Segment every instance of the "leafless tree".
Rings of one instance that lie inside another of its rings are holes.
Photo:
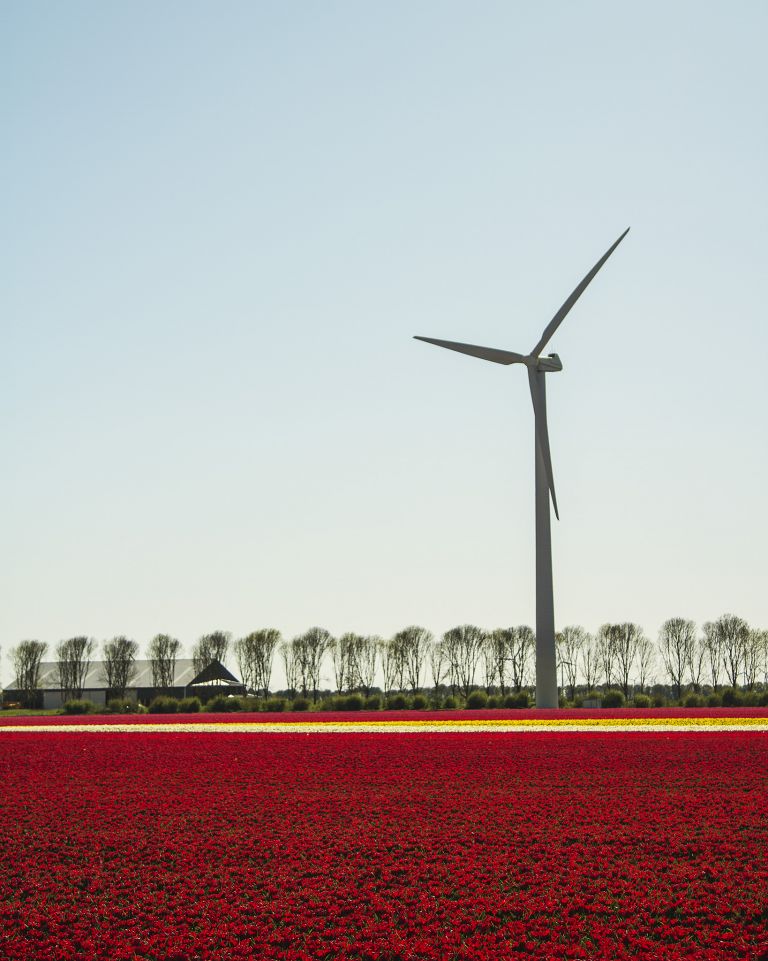
[[[459,650],[460,642],[460,633],[455,629],[444,633],[440,642],[446,667],[445,672],[446,680],[451,689],[452,695],[456,695],[459,685],[459,663],[461,655]]]
[[[694,691],[698,692],[701,688],[705,664],[707,657],[707,649],[702,637],[697,636],[694,640],[689,665],[689,675]]]
[[[95,648],[95,642],[90,638],[83,636],[77,636],[60,642],[57,646],[56,651],[59,679],[62,695],[64,701],[81,697],[90,664],[90,660]]]
[[[761,668],[763,675],[763,680],[764,688],[768,691],[768,630],[760,630],[762,649],[762,663]]]
[[[631,622],[626,622],[612,626],[612,640],[614,648],[616,669],[616,675],[625,697],[629,697],[629,680],[636,657],[639,641],[644,636],[641,626]]]
[[[484,645],[484,654],[486,665],[486,677],[490,684],[497,683],[502,695],[506,694],[508,669],[507,665],[513,643],[513,639],[511,635],[514,630],[513,628],[499,628],[487,633]]]
[[[385,683],[385,691],[402,691],[405,687],[408,651],[402,633],[398,633],[383,643],[380,649]]]
[[[395,666],[395,690],[400,691],[404,691],[406,686],[406,676],[408,652],[406,643],[402,634],[398,632],[390,640],[391,655]]]
[[[397,682],[397,677],[398,671],[402,666],[402,659],[399,657],[392,639],[381,639],[379,646],[379,650],[383,676],[384,692],[388,693],[394,690]]]
[[[761,672],[764,674],[768,631],[753,629],[749,633],[745,648],[744,669],[745,685],[749,690],[753,690]]]
[[[279,630],[274,628],[263,628],[235,641],[234,647],[240,673],[247,690],[254,691],[266,698],[269,693],[274,653],[281,639],[281,634]]]
[[[286,688],[290,693],[294,697],[298,689],[299,681],[299,665],[296,653],[295,638],[293,641],[287,641],[282,643],[280,647],[280,653],[283,664],[286,681]]]
[[[577,681],[578,666],[581,654],[588,639],[587,633],[583,627],[575,625],[565,627],[556,636],[558,658],[561,665],[565,670],[565,676],[570,689],[570,701],[574,700]]]
[[[196,675],[200,673],[213,662],[217,661],[223,664],[227,654],[231,638],[231,632],[215,631],[199,638],[192,650],[193,669]]]
[[[515,691],[520,691],[528,680],[532,655],[535,648],[535,633],[529,625],[520,625],[514,628],[509,629],[508,638],[508,659],[511,684]]]
[[[313,627],[293,640],[296,654],[302,691],[305,696],[311,689],[314,702],[316,701],[320,685],[320,677],[323,659],[333,639],[328,631],[320,627]]]
[[[148,652],[152,671],[153,687],[160,689],[169,689],[174,686],[175,676],[175,665],[177,657],[181,649],[179,640],[166,634],[156,634],[148,645]]]
[[[587,633],[581,653],[580,663],[583,677],[588,692],[592,691],[596,688],[598,676],[599,665],[599,661],[596,642],[593,634]]]
[[[648,685],[655,669],[655,660],[656,652],[655,647],[650,639],[644,635],[638,640],[637,655],[636,659],[638,682],[641,692]]]
[[[40,669],[42,660],[47,650],[47,643],[36,640],[26,640],[19,643],[11,652],[18,689],[22,694],[25,704],[32,704],[40,687]]]
[[[737,687],[739,678],[743,671],[750,631],[748,624],[740,617],[730,614],[725,614],[716,621],[716,630],[718,634],[723,654],[723,662],[726,676],[731,687]]]
[[[138,643],[124,636],[117,636],[105,643],[103,649],[104,680],[108,689],[114,696],[123,697],[136,672],[135,661],[138,650]]]
[[[369,696],[375,680],[378,654],[381,638],[373,635],[353,635],[354,639],[352,644],[350,665],[351,673],[351,687],[359,687],[365,696]]]
[[[337,638],[331,638],[328,647],[330,653],[337,693],[341,694],[345,690],[354,688],[354,645],[358,635],[346,633]]]
[[[694,622],[680,617],[667,619],[662,625],[659,632],[659,651],[667,674],[675,690],[677,699],[681,698],[686,677],[689,673],[696,643],[696,626]]]
[[[703,626],[703,635],[701,641],[709,667],[713,689],[717,691],[723,664],[722,640],[719,633],[716,622],[706,622]]]
[[[433,685],[436,691],[446,678],[448,673],[449,667],[445,646],[442,640],[437,640],[432,643],[429,652],[429,662]]]
[[[484,633],[480,628],[473,625],[461,625],[446,632],[443,636],[444,641],[448,640],[448,650],[450,650],[457,683],[464,695],[468,696],[475,684],[475,678],[478,661],[482,651],[484,637]]]
[[[603,679],[606,688],[610,688],[614,682],[616,656],[614,643],[613,624],[603,624],[598,631],[595,652],[598,669]]]
[[[493,632],[487,632],[485,635],[480,660],[483,670],[483,684],[487,693],[491,693],[495,685],[497,674],[497,664],[493,650]]]
[[[430,631],[420,626],[412,625],[396,634],[394,640],[401,653],[404,667],[404,677],[413,694],[416,693],[422,685],[422,677],[426,663],[427,656],[433,637]]]
[[[310,672],[310,661],[311,655],[306,641],[304,635],[298,635],[293,638],[291,643],[298,679],[298,686],[303,697],[307,697],[312,687]]]

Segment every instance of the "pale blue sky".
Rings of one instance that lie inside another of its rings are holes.
[[[571,288],[627,225],[633,229],[551,341],[566,369],[548,378],[551,441],[561,518],[553,536],[557,625],[635,619],[654,637],[664,618],[681,614],[701,622],[729,610],[767,628],[765,485],[768,472],[765,285],[768,146],[764,3],[78,3],[5,2],[0,7],[2,422],[3,454],[0,637],[5,653],[21,639],[126,633],[143,644],[157,631],[173,632],[187,647],[200,633],[220,627],[238,633],[273,624],[290,636],[312,625],[386,635],[413,621],[438,633],[462,621],[491,627],[534,620],[533,421],[524,373],[419,344],[413,333],[528,351]]]

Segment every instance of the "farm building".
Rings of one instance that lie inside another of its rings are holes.
[[[196,673],[192,659],[178,658],[175,663],[173,687],[159,688],[154,685],[153,664],[151,660],[136,660],[125,696],[147,704],[155,697],[162,694],[177,697],[197,696],[203,701],[221,693],[240,695],[247,693],[245,687],[220,661],[214,661],[201,671]],[[37,705],[50,710],[63,706],[64,697],[61,687],[58,664],[54,662],[43,662],[40,666]],[[113,694],[107,687],[105,666],[102,661],[92,661],[87,670],[81,697],[102,707]],[[23,702],[29,698],[18,686],[18,678],[4,693],[4,702]]]

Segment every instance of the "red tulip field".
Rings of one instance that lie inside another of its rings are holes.
[[[317,733],[306,725],[307,733],[157,731],[21,732],[0,734],[0,957],[6,961],[258,959],[390,961],[540,959],[758,959],[768,951],[768,737],[764,730],[482,732]]]

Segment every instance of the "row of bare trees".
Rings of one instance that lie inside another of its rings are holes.
[[[466,696],[475,687],[482,685],[488,690],[518,691],[534,682],[535,634],[530,626],[524,625],[487,631],[469,624],[451,628],[437,640],[427,628],[411,625],[390,638],[350,633],[334,638],[326,629],[315,627],[279,646],[288,691],[316,697],[323,681],[323,665],[329,663],[336,692],[360,691],[368,695],[378,677],[385,692],[416,691],[428,686],[445,686]],[[679,698],[688,684],[698,691],[703,685],[753,688],[758,681],[768,682],[768,632],[752,629],[742,618],[727,614],[697,630],[694,621],[672,617],[661,626],[657,643],[652,642],[636,622],[604,623],[594,635],[577,625],[566,627],[557,635],[558,666],[562,686],[574,697],[579,684],[588,689],[617,687],[628,697],[631,687],[646,688],[658,680],[661,670]]]
[[[559,660],[572,696],[579,678],[589,690],[602,685],[620,687],[627,695],[631,681],[642,689],[661,672],[679,698],[686,687],[698,691],[707,684],[717,691],[721,686],[755,688],[756,683],[768,681],[768,631],[751,628],[745,620],[732,614],[724,614],[715,621],[705,622],[700,631],[692,620],[677,617],[668,619],[661,626],[656,645],[649,640],[638,625],[630,623],[603,625],[594,638],[579,627],[566,627],[558,637]]]
[[[466,624],[452,628],[437,639],[425,627],[410,625],[387,640],[378,636],[346,633],[336,638],[319,626],[284,642],[279,630],[266,627],[233,641],[230,632],[216,631],[200,637],[191,650],[195,674],[215,660],[222,662],[233,652],[246,689],[266,697],[269,693],[275,655],[279,650],[287,691],[314,697],[331,682],[338,693],[359,691],[368,696],[379,680],[385,692],[410,691],[446,686],[466,696],[478,685],[506,694],[534,683],[535,635],[531,627],[522,625],[488,631]],[[661,670],[679,698],[686,686],[698,690],[704,685],[752,688],[768,674],[768,631],[754,630],[740,617],[728,613],[698,629],[693,621],[673,617],[662,624],[656,644],[649,639],[638,624],[627,622],[602,625],[594,635],[579,626],[566,626],[556,637],[561,686],[574,698],[578,685],[589,689],[619,687],[627,696],[632,686],[642,689],[657,680]],[[81,636],[61,641],[55,649],[58,678],[65,697],[79,697],[96,650],[94,639]],[[123,694],[134,678],[138,644],[121,635],[102,644],[102,682],[117,695]],[[154,688],[167,689],[174,686],[175,664],[181,650],[181,642],[167,634],[157,634],[147,647]],[[31,693],[39,688],[41,667],[48,645],[38,641],[24,641],[11,651],[20,691]]]
[[[323,664],[330,661],[333,683],[337,692],[359,691],[368,696],[379,677],[385,692],[408,691],[415,693],[430,684],[435,687],[445,684],[466,695],[477,685],[481,669],[486,686],[499,684],[503,692],[510,685],[518,690],[526,683],[530,657],[534,644],[533,631],[528,627],[503,629],[489,633],[473,625],[462,625],[449,630],[438,640],[424,627],[411,625],[387,640],[378,636],[347,633],[335,638],[325,629],[316,627],[280,645],[280,651],[288,691],[316,698],[321,685]]]
[[[699,635],[693,622],[679,618],[668,620],[662,627],[659,644],[661,656],[667,675],[679,694],[684,686],[690,685],[697,691],[706,681],[716,689],[724,682],[731,687],[744,686],[751,691],[761,679],[765,682],[768,671],[768,631],[752,629],[741,617],[726,613],[714,622],[705,622]]]

